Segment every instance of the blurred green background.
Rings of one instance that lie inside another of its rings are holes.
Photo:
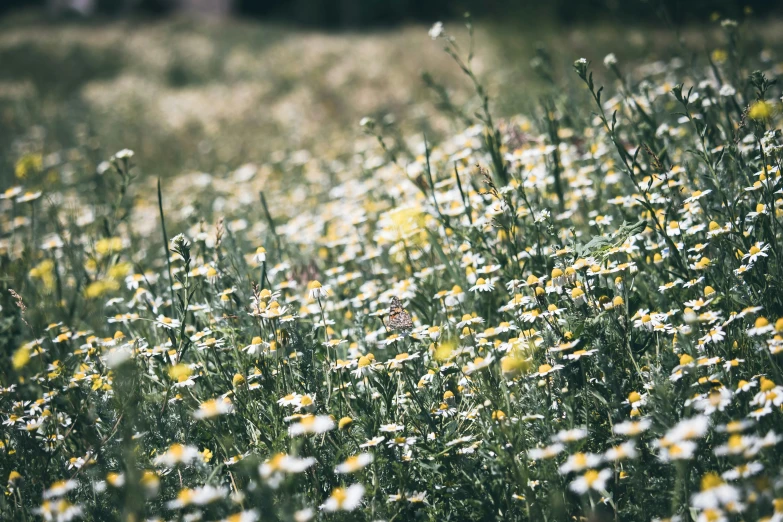
[[[664,15],[673,23],[703,20],[705,14],[716,12],[729,17],[739,17],[749,8],[760,15],[782,12],[780,2],[765,0],[551,0],[545,2],[525,0],[251,0],[6,0],[2,8],[7,11],[31,7],[44,8],[52,12],[70,11],[108,16],[125,16],[129,15],[156,16],[169,14],[178,10],[191,10],[228,13],[240,17],[250,17],[325,28],[361,28],[416,22],[430,23],[435,20],[458,17],[467,11],[480,18],[502,20],[549,20],[564,24],[589,22],[596,20],[657,22],[654,17]]]
[[[14,0],[3,5],[0,32],[0,190],[24,181],[13,176],[20,157],[33,153],[55,163],[63,151],[78,150],[87,172],[121,148],[132,148],[142,172],[163,177],[192,170],[220,175],[248,162],[268,163],[296,153],[332,161],[352,156],[364,136],[357,122],[368,114],[383,122],[397,138],[457,131],[465,123],[443,111],[445,98],[469,116],[478,105],[469,82],[426,32],[433,21],[442,19],[464,47],[468,42],[461,14],[468,8],[476,17],[476,71],[487,87],[497,116],[537,112],[544,88],[569,84],[572,61],[583,56],[598,63],[611,51],[630,74],[632,64],[678,57],[696,63],[727,44],[719,22],[727,16],[740,21],[744,52],[765,53],[773,66],[782,42],[778,2],[748,1],[615,1],[481,2],[341,0],[325,1],[302,0],[257,2],[220,0],[126,1],[55,0],[34,2]],[[530,66],[535,57],[546,57],[545,76]]]

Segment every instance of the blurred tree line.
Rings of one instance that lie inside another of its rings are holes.
[[[738,18],[751,13],[758,15],[783,15],[783,2],[768,0],[551,0],[541,1],[519,0],[0,0],[0,13],[22,8],[35,7],[47,9],[52,16],[160,16],[179,11],[188,11],[210,15],[228,15],[254,17],[328,29],[338,29],[393,25],[408,22],[428,23],[460,17],[466,11],[478,18],[487,18],[505,21],[545,21],[561,24],[597,21],[635,22],[680,24],[687,22],[704,21],[714,13],[724,17]]]
[[[506,21],[532,21],[541,20],[567,24],[607,19],[620,21],[641,20],[654,23],[664,19],[676,24],[692,21],[705,21],[714,11],[725,17],[741,17],[748,8],[757,14],[782,13],[783,1],[759,0],[553,0],[540,1],[520,0],[268,0],[264,1],[236,0],[239,11],[252,16],[279,17],[302,24],[329,27],[351,27],[369,25],[384,25],[410,21],[430,23],[434,21],[457,18],[469,11],[475,18],[489,18]]]

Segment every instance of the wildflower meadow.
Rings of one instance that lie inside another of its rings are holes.
[[[468,17],[405,33],[447,72],[423,75],[434,124],[410,128],[378,113],[355,118],[332,143],[315,120],[300,123],[321,148],[280,145],[258,162],[241,159],[253,147],[214,149],[199,140],[192,153],[166,149],[181,165],[165,169],[130,147],[102,153],[103,134],[85,124],[69,143],[41,124],[18,129],[0,172],[0,358],[0,520],[269,521],[278,520],[783,521],[783,149],[782,56],[764,43],[747,20],[715,19],[709,46],[694,51],[683,38],[664,57],[623,61],[623,47],[597,57],[588,44],[565,57],[537,47],[526,73],[538,81],[536,90],[497,78],[488,86],[491,47]],[[497,108],[506,91],[523,100],[513,115]],[[202,111],[220,110],[205,96]],[[347,155],[328,149],[351,143]]]

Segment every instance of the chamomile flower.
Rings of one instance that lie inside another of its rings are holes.
[[[54,498],[58,498],[63,496],[77,487],[78,483],[74,480],[60,480],[50,485],[43,493],[43,497],[45,500]]]
[[[310,299],[317,300],[321,298],[328,297],[329,293],[328,287],[323,287],[320,282],[316,280],[312,280],[307,284],[308,295]]]
[[[565,475],[572,472],[578,472],[590,468],[595,468],[601,463],[603,459],[601,455],[580,452],[570,455],[567,459],[560,467],[559,470],[561,474]]]
[[[612,476],[612,471],[608,469],[603,469],[598,471],[592,469],[587,471],[569,484],[569,489],[578,494],[585,494],[590,490],[601,491],[605,490],[607,482]]]
[[[359,484],[354,484],[346,488],[339,487],[334,489],[327,500],[319,508],[326,512],[352,511],[359,506],[364,495],[365,489],[363,485]]]
[[[563,443],[556,443],[549,446],[542,448],[535,448],[528,451],[528,456],[531,460],[535,460],[550,459],[555,457],[566,449]]]
[[[46,521],[67,522],[82,517],[83,509],[81,506],[73,504],[64,499],[59,499],[52,501],[45,500],[39,507],[34,509],[34,512],[42,517]]]
[[[604,455],[605,461],[613,461],[615,462],[627,459],[633,459],[638,457],[638,452],[635,443],[632,441],[627,441],[618,445],[608,449]]]
[[[659,457],[661,461],[666,462],[680,460],[688,460],[692,458],[698,446],[697,443],[689,440],[685,440],[670,444],[670,445],[660,448]]]
[[[201,506],[209,504],[221,499],[226,498],[228,490],[222,487],[216,487],[209,485],[198,487],[192,489],[186,488],[181,489],[175,499],[170,501],[166,504],[169,509],[180,509],[192,505],[196,505]]]
[[[359,445],[360,448],[369,448],[378,446],[386,440],[386,437],[382,436],[377,436]]]
[[[316,464],[316,459],[312,457],[301,458],[281,453],[279,453],[274,456],[263,463],[259,468],[259,473],[261,477],[267,479],[277,472],[292,474],[302,473],[311,467]]]
[[[491,278],[490,279],[478,278],[473,286],[468,290],[471,292],[492,292],[494,289],[494,285]]]
[[[198,408],[193,414],[194,418],[199,420],[212,418],[221,415],[222,415],[234,412],[234,407],[230,399],[225,397],[223,398],[211,399],[200,404]]]
[[[737,504],[740,498],[739,491],[734,487],[726,483],[716,473],[708,473],[702,478],[701,485],[701,491],[693,495],[691,499],[692,505],[698,509],[716,509],[720,507],[730,507]]]
[[[179,464],[188,465],[192,463],[202,461],[202,454],[196,447],[178,443],[174,443],[163,453],[157,456],[153,461],[156,466],[173,467]]]
[[[288,428],[288,434],[292,437],[296,437],[301,435],[320,434],[330,431],[336,427],[336,423],[332,417],[327,415],[314,415],[310,414],[304,416],[299,419],[299,422],[291,424]]]
[[[587,430],[583,428],[572,428],[574,429],[562,430],[560,431],[552,437],[553,440],[561,442],[573,442],[581,440],[585,438],[588,434]]]
[[[373,462],[373,455],[369,453],[362,453],[360,454],[349,457],[335,468],[335,473],[342,474],[349,473],[353,473],[362,469]]]
[[[767,257],[767,252],[771,246],[769,244],[765,244],[762,242],[758,242],[750,247],[749,252],[742,256],[742,261],[747,261],[750,265],[756,262],[762,257]]]

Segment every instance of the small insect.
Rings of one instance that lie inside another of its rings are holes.
[[[401,331],[407,331],[412,329],[414,325],[409,314],[404,309],[400,300],[396,297],[392,297],[390,307],[388,319],[388,325],[391,329]]]

